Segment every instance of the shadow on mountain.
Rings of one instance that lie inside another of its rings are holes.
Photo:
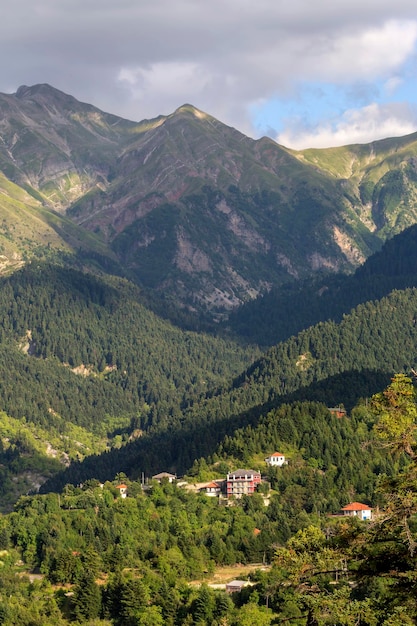
[[[102,481],[113,479],[117,473],[123,472],[132,479],[136,479],[143,474],[148,477],[160,471],[174,471],[179,475],[185,473],[197,459],[211,455],[226,435],[232,436],[235,430],[250,425],[255,427],[260,417],[282,404],[300,401],[318,401],[330,407],[343,405],[349,411],[362,399],[369,397],[385,388],[392,377],[392,373],[375,370],[364,369],[360,371],[353,370],[336,375],[285,396],[272,396],[268,402],[227,418],[208,423],[202,423],[202,419],[195,421],[188,421],[176,427],[171,425],[158,432],[149,432],[141,438],[119,449],[114,449],[99,455],[92,455],[80,462],[73,463],[65,470],[46,482],[41,488],[41,493],[61,490],[67,484],[78,484],[90,478],[97,478]]]
[[[88,308],[93,304],[110,309],[116,306],[120,297],[120,292],[107,281],[92,273],[86,273],[75,267],[64,266],[46,261],[40,261],[29,264],[8,278],[9,282],[15,291],[35,288],[42,292],[47,291],[53,293],[55,298],[63,298],[72,303],[76,300],[83,306]]]
[[[224,325],[229,331],[249,342],[255,342],[259,345],[272,346],[309,327],[328,320],[340,322],[343,316],[359,305],[368,301],[379,300],[386,296],[393,290],[403,290],[417,285],[417,226],[413,225],[384,243],[380,251],[376,252],[351,275],[331,275],[311,280],[292,282],[273,289],[268,293],[243,305],[231,313],[228,320]]]

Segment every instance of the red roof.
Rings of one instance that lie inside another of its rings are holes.
[[[343,511],[354,511],[371,510],[371,506],[367,505],[357,502],[352,502],[354,503],[350,503],[341,509]]]
[[[269,456],[274,457],[279,457],[283,456],[281,457],[285,456],[284,454],[277,452],[274,453]]]
[[[124,484],[119,484],[121,485],[117,485],[116,488],[119,489],[127,489],[127,486]]]

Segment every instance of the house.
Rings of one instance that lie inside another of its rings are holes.
[[[120,494],[121,498],[126,498],[127,496],[127,485],[123,484],[120,484],[116,486],[116,489],[118,489]]]
[[[275,452],[265,459],[265,462],[269,465],[275,467],[279,467],[287,463],[285,456],[285,455],[279,452]]]
[[[167,479],[169,483],[172,483],[175,479],[176,481],[177,477],[176,474],[171,474],[167,472],[162,472],[152,476],[152,479],[155,480],[160,483],[163,479]]]
[[[341,418],[346,416],[347,414],[346,410],[342,407],[328,407],[329,412],[333,415],[340,419]]]
[[[231,593],[239,592],[243,589],[242,588],[248,585],[247,581],[238,580],[234,580],[226,584],[226,593],[232,594]]]
[[[367,505],[357,502],[352,502],[347,505],[341,509],[342,514],[346,516],[357,517],[362,520],[370,520],[372,517],[372,508]]]
[[[254,493],[258,484],[261,482],[261,475],[260,473],[250,469],[239,469],[234,472],[227,474],[226,483],[226,489],[227,497],[234,496],[238,499],[244,495],[250,495]]]
[[[212,497],[218,497],[221,493],[222,488],[220,483],[215,481],[211,481],[213,482],[206,483],[202,485],[199,489],[200,493],[204,493],[209,496]]]

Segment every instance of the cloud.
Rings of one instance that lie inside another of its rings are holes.
[[[19,85],[46,82],[102,109],[135,120],[169,113],[185,102],[189,102],[249,134],[257,135],[251,112],[255,104],[273,99],[299,98],[303,82],[332,82],[354,92],[355,86],[362,85],[362,105],[370,103],[374,80],[384,81],[392,98],[404,78],[402,69],[416,51],[417,23],[414,0],[341,0],[330,2],[326,0],[293,0],[288,3],[266,0],[214,0],[203,2],[192,0],[81,0],[15,0],[3,6],[0,27],[0,55],[5,61],[0,78],[0,91],[15,91]]]
[[[401,21],[392,19],[378,26],[363,28],[354,32],[345,32],[341,31],[321,36],[319,42],[312,40],[303,71],[308,70],[310,79],[324,80],[345,83],[351,81],[373,80],[381,76],[388,76],[399,68],[407,59],[414,49],[417,38],[417,21],[413,20]]]
[[[407,104],[380,105],[373,103],[362,108],[349,110],[345,112],[339,121],[332,123],[323,123],[312,130],[303,128],[301,119],[298,124],[293,121],[289,129],[281,133],[275,138],[278,143],[294,149],[317,148],[322,148],[330,146],[339,146],[356,143],[365,143],[384,138],[402,136],[413,133],[417,130],[417,107],[411,107]]]
[[[177,62],[158,62],[144,68],[139,66],[121,68],[118,74],[118,80],[130,90],[130,100],[145,104],[151,92],[153,104],[157,101],[168,103],[168,106],[172,107],[179,103],[185,103],[184,96],[189,94],[189,85],[192,83],[197,94],[205,91],[209,78],[199,64],[191,61]]]
[[[396,76],[392,76],[392,77],[388,79],[384,85],[385,92],[389,95],[394,94],[399,88],[402,85],[403,81],[400,77]]]
[[[194,85],[196,92],[201,92],[207,82],[207,78],[199,65],[191,61],[177,62],[160,62],[144,68],[139,66],[131,68],[127,67],[121,68],[118,74],[118,79],[121,83],[125,83],[131,91],[132,99],[146,100],[150,91],[153,98],[163,100],[177,100],[182,97],[182,93],[188,93],[190,82]]]

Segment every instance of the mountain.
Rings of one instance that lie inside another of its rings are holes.
[[[45,85],[38,85],[32,88],[22,87],[13,95],[0,94],[0,249],[3,271],[9,271],[19,267],[30,258],[50,257],[53,252],[72,254],[81,252],[96,259],[102,258],[113,266],[117,266],[116,256],[100,238],[80,227],[66,217],[62,208],[68,205],[107,175],[108,161],[112,159],[112,146],[119,141],[118,134],[111,129],[113,124],[130,127],[129,123],[109,115],[101,114],[93,107],[79,103],[75,99]],[[116,135],[117,140],[111,138]]]
[[[183,409],[228,383],[260,354],[259,350],[240,347],[237,343],[198,333],[186,332],[157,317],[144,306],[140,290],[126,280],[36,261],[0,280],[0,462],[0,510],[19,495],[39,486],[49,476],[71,461],[81,460],[84,456],[119,447],[130,438],[141,437],[144,431],[181,420]]]
[[[417,303],[417,289],[393,291],[388,297],[358,306],[338,324],[331,322],[320,323],[271,348],[229,384],[183,408],[181,416],[166,423],[161,421],[157,428],[148,429],[141,438],[109,454],[91,456],[45,484],[43,489],[57,490],[68,482],[77,483],[94,476],[103,480],[119,471],[136,478],[142,470],[148,475],[158,472],[162,458],[165,469],[182,473],[190,468],[194,460],[213,454],[222,440],[244,426],[257,424],[260,418],[285,403],[309,400],[332,406],[344,405],[349,412],[363,399],[375,394],[387,385],[395,372],[409,372],[416,369],[417,331],[416,319]],[[244,455],[247,443],[243,443],[239,455]]]
[[[215,318],[283,282],[302,280],[322,273],[351,271],[381,246],[383,241],[417,221],[415,202],[417,191],[417,135],[328,150],[291,151],[266,138],[255,141],[190,105],[184,105],[170,115],[136,123],[110,115],[46,85],[19,88],[14,95],[0,95],[0,169],[5,177],[2,197],[10,204],[7,187],[12,188],[12,206],[16,208],[18,231],[14,234],[7,212],[5,238],[14,245],[3,250],[9,266],[14,253],[22,262],[25,255],[44,254],[39,229],[47,246],[73,252],[93,250],[92,257],[110,260],[129,277],[171,306],[182,307],[199,315],[206,310]],[[26,238],[17,207],[22,205],[33,210],[40,224],[30,217],[31,236]]]
[[[417,287],[417,225],[413,225],[385,242],[380,250],[371,256],[350,275],[339,274],[308,280],[288,283],[280,287],[276,287],[266,294],[243,305],[231,313],[223,327],[250,342],[271,346],[296,334],[308,327],[327,320],[340,321],[344,315],[359,304],[385,297],[394,289],[404,289],[408,287]]]

